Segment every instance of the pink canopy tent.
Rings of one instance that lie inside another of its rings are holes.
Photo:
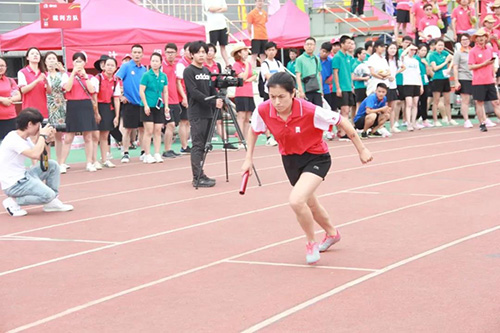
[[[276,43],[279,48],[302,47],[306,38],[310,36],[310,25],[309,16],[298,8],[291,0],[288,0],[274,15],[270,16],[266,25],[268,33],[268,39]],[[236,43],[236,39],[243,41],[248,45],[250,45],[250,39],[240,32],[235,34],[231,41]]]
[[[71,59],[73,53],[84,50],[89,58],[87,64],[90,68],[94,61],[98,59],[101,54],[108,54],[119,59],[130,52],[130,47],[136,43],[143,45],[146,54],[163,49],[166,43],[171,42],[180,45],[192,40],[205,40],[205,28],[200,25],[179,19],[144,8],[135,4],[128,0],[76,0],[82,7],[82,27],[78,29],[64,29],[64,45],[67,51],[67,59]],[[0,39],[1,51],[25,50],[33,46],[43,50],[61,49],[61,29],[42,29],[40,21],[36,22],[1,35]],[[69,66],[72,61],[66,62]]]

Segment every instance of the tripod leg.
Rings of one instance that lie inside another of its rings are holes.
[[[200,168],[197,176],[195,188],[198,189],[201,175],[202,175],[203,169],[206,159],[208,152],[213,149],[212,148],[211,140],[215,132],[215,129],[217,125],[217,119],[219,112],[220,114],[220,109],[216,109],[216,110],[210,124],[208,134],[206,138],[204,149],[203,157],[200,163]]]
[[[225,102],[228,107],[228,112],[230,115],[232,119],[235,128],[241,141],[245,148],[246,151],[247,149],[246,141],[240,127],[239,126],[237,120],[237,118],[230,104],[229,105],[229,101],[225,101]],[[254,165],[253,167],[253,171],[255,175],[259,185],[260,186],[262,185],[256,169]]]

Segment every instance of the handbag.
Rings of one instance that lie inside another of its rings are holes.
[[[302,80],[304,84],[304,91],[307,93],[314,92],[318,92],[316,91],[320,90],[319,81],[316,73],[305,77]],[[314,57],[316,65],[316,69],[318,66],[318,61],[315,55]]]

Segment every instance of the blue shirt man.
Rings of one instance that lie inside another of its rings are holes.
[[[391,108],[387,106],[387,100],[386,95],[389,88],[383,83],[379,83],[375,92],[363,100],[354,119],[355,128],[362,131],[361,136],[362,140],[368,137],[368,130],[371,129],[371,133],[370,136],[376,136],[391,135],[382,127],[386,121],[390,119]],[[382,132],[377,131],[380,127]],[[385,131],[387,133],[381,133]]]
[[[136,105],[140,105],[141,99],[139,93],[139,87],[143,74],[147,72],[147,67],[141,64],[139,59],[139,65],[134,61],[132,60],[127,63],[122,65],[116,75],[118,77],[122,80],[123,84],[123,94],[126,99],[132,104]]]
[[[361,103],[359,108],[354,119],[354,123],[355,122],[366,115],[366,112],[367,108],[374,109],[379,109],[385,106],[386,106],[387,100],[386,96],[384,96],[381,100],[378,98],[376,93],[373,93],[369,96]]]
[[[325,59],[320,59],[322,67],[321,73],[322,77],[323,91],[324,95],[332,93],[331,84],[331,77],[333,73],[332,61],[331,60],[332,58],[333,57],[329,56]],[[328,81],[329,83],[326,82]]]

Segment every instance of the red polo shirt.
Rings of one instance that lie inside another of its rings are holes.
[[[433,14],[431,17],[428,17],[427,15],[424,17],[419,21],[418,22],[418,29],[419,31],[423,31],[426,27],[431,26],[437,26],[437,23],[439,19],[436,15]]]
[[[119,82],[118,84],[118,79],[114,76],[109,78],[100,72],[98,75],[92,78],[92,81],[96,90],[97,94],[98,103],[107,103],[107,104],[111,103],[113,97],[117,97],[121,96],[121,90]]]
[[[411,10],[410,1],[408,0],[396,0],[397,4],[396,8],[397,10],[401,10],[410,11]]]
[[[16,83],[13,79],[9,78],[4,74],[0,80],[0,97],[6,98],[11,97],[13,93],[19,89]],[[17,116],[14,103],[9,106],[5,106],[0,102],[0,120],[8,120],[16,118]]]
[[[181,84],[185,93],[186,93],[185,82],[184,84],[183,73],[184,69],[188,67],[191,63],[191,62],[188,58],[184,57],[182,57],[178,62],[176,65],[176,73],[177,79],[181,79]],[[178,97],[179,101],[182,101],[182,97],[179,91],[178,93]]]
[[[486,85],[495,83],[494,73],[494,69],[493,64],[488,65],[472,71],[473,75],[472,85]],[[469,58],[468,65],[475,65],[483,63],[493,57],[493,49],[489,46],[481,47],[477,45],[471,49],[469,53]]]
[[[22,108],[33,107],[39,110],[45,118],[48,118],[47,100],[46,93],[46,86],[45,82],[41,81],[30,91],[24,94],[22,100]],[[41,75],[41,71],[35,73],[31,67],[27,66],[18,72],[18,77],[19,87],[27,86],[34,81]]]
[[[419,22],[420,20],[426,16],[425,12],[423,9],[424,5],[431,2],[427,1],[417,1],[412,7],[412,12],[414,13],[415,17],[415,22]],[[418,23],[417,26],[418,28]]]
[[[452,19],[456,19],[456,25],[457,33],[462,33],[467,31],[473,28],[473,27],[470,22],[470,18],[468,12],[470,11],[472,17],[476,16],[475,15],[475,11],[474,8],[465,7],[465,8],[460,5],[452,11]]]
[[[80,77],[82,83],[81,85],[75,75],[72,88],[69,92],[65,92],[65,98],[68,100],[86,100],[90,99],[89,95],[86,93],[82,86],[82,84],[87,88],[86,81],[83,77],[80,76]],[[92,75],[88,75],[90,81],[91,78],[92,80]],[[62,82],[63,86],[66,82]]]
[[[162,70],[166,75],[167,76],[168,84],[168,104],[171,105],[179,104],[179,97],[177,89],[177,82],[176,84],[177,79],[175,71],[176,71],[176,67],[177,63],[175,60],[173,64],[171,64],[167,61],[163,61]]]
[[[292,106],[292,113],[285,122],[279,117],[270,100],[260,104],[258,108],[258,112],[253,113],[251,122],[252,130],[257,134],[264,133],[268,128],[280,146],[279,149],[281,155],[303,154],[306,152],[313,154],[323,154],[328,152],[328,146],[323,140],[323,132],[329,129],[331,125],[337,126],[342,119],[339,113],[324,109],[304,100],[300,99],[294,98]]]

